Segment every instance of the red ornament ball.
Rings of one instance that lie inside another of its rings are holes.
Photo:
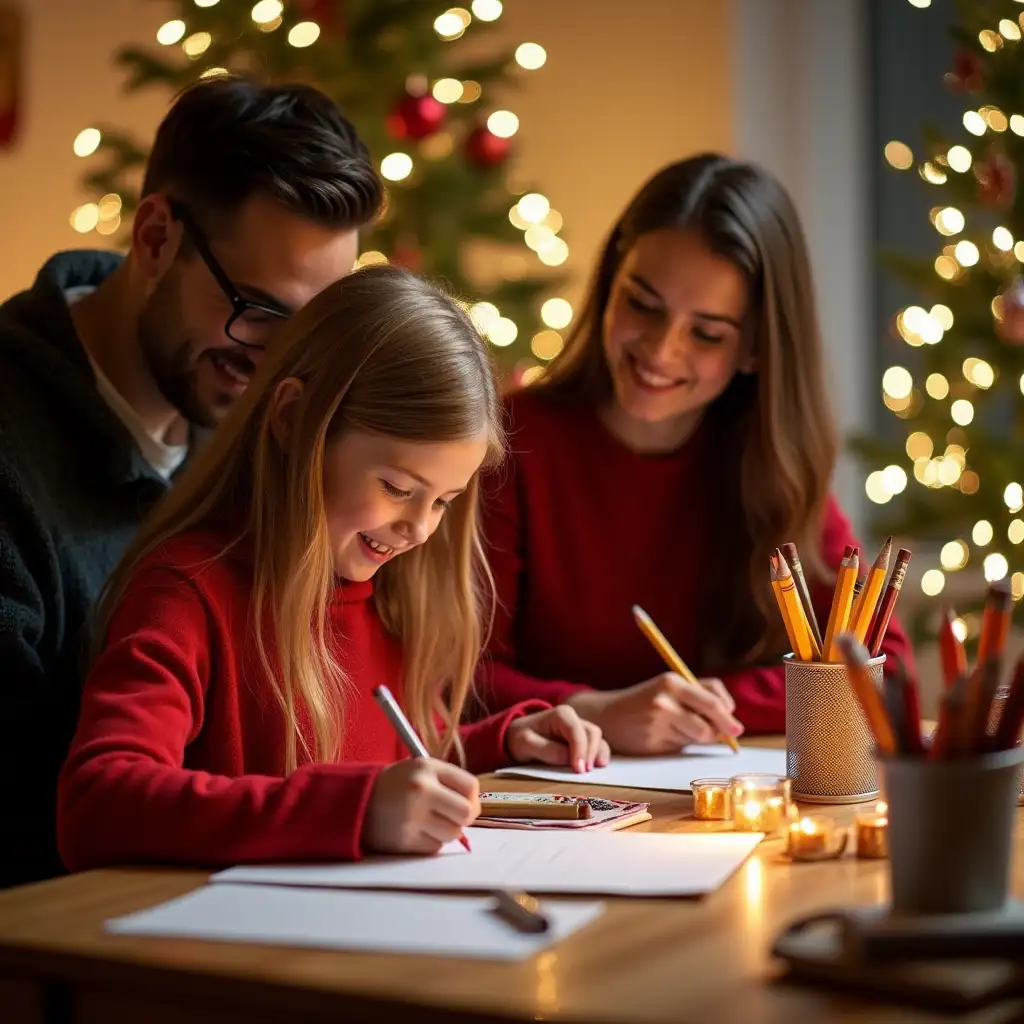
[[[406,139],[421,140],[437,132],[444,122],[446,114],[445,106],[428,94],[418,96],[406,95],[399,101],[387,120],[387,126],[390,133],[395,139]]]
[[[465,152],[467,160],[476,167],[483,168],[490,168],[500,166],[508,156],[511,146],[510,139],[497,136],[484,126],[479,126],[470,133],[466,141]]]
[[[982,161],[975,165],[975,174],[979,184],[979,198],[986,205],[1003,209],[1013,206],[1016,188],[1016,176],[1015,167],[1005,153],[996,151],[991,153]]]
[[[966,50],[960,49],[955,53],[953,70],[945,76],[945,80],[951,91],[961,93],[966,92],[975,93],[983,86],[982,61],[978,55]]]
[[[1019,279],[998,297],[1001,317],[995,317],[995,329],[998,336],[1006,343],[1015,346],[1024,346],[1024,281]]]
[[[422,269],[423,261],[423,254],[414,239],[403,237],[396,241],[391,252],[391,262],[413,272],[418,272]]]
[[[341,35],[343,30],[343,0],[302,0],[298,5],[298,10],[303,20],[309,20],[317,23],[325,35]]]

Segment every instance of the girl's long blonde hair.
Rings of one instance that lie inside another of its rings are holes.
[[[786,190],[764,168],[715,154],[703,154],[664,167],[643,185],[616,223],[599,258],[584,306],[564,349],[541,381],[530,388],[553,399],[598,407],[612,399],[612,383],[602,344],[602,325],[612,286],[623,259],[640,235],[664,229],[695,231],[712,251],[733,263],[747,279],[751,298],[745,326],[757,365],[756,374],[739,374],[705,414],[715,435],[715,461],[720,479],[695,481],[695,487],[714,487],[715,537],[691,539],[715,551],[703,604],[705,646],[700,671],[723,673],[757,661],[772,660],[787,649],[785,632],[769,586],[770,551],[789,540],[798,543],[807,575],[820,580],[830,579],[820,556],[820,527],[836,456],[836,439],[823,372],[823,358],[808,251],[798,214]]]
[[[285,770],[292,770],[301,759],[328,761],[338,758],[344,731],[344,678],[331,647],[328,608],[336,584],[325,519],[322,470],[326,444],[347,431],[365,431],[413,441],[452,442],[487,436],[491,464],[503,454],[500,402],[486,351],[476,329],[454,300],[414,275],[387,265],[360,270],[326,289],[297,314],[275,340],[244,396],[146,522],[105,589],[98,608],[97,637],[104,637],[112,614],[139,562],[175,535],[211,524],[230,524],[229,550],[245,540],[253,555],[251,619],[259,660],[286,723]],[[404,704],[411,721],[434,756],[461,755],[456,727],[469,692],[493,603],[491,583],[478,532],[476,476],[426,543],[384,565],[377,573],[374,598],[386,628],[400,640],[404,660]],[[285,452],[270,426],[275,387],[288,377],[304,382]],[[299,725],[304,718],[310,723],[309,736]]]

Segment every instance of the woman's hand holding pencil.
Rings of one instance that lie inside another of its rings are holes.
[[[689,743],[713,743],[717,735],[739,736],[744,728],[733,715],[735,705],[732,697],[719,680],[703,680],[697,688],[673,672],[665,672],[649,680],[619,691],[586,691],[575,695],[567,701],[582,716],[599,725],[613,752],[629,756],[672,755]]]

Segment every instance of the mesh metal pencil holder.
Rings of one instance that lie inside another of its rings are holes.
[[[793,797],[804,802],[831,804],[855,803],[875,799],[879,794],[873,737],[851,687],[843,664],[799,662],[788,654],[785,658],[787,774],[791,780]],[[868,662],[868,672],[874,682],[881,687],[885,656],[881,655]]]

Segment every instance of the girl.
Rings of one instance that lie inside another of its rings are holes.
[[[255,380],[208,447],[149,520],[110,583],[98,613],[103,646],[86,681],[80,723],[60,781],[58,827],[62,855],[70,869],[149,861],[218,865],[257,860],[355,858],[368,851],[435,853],[478,813],[476,779],[448,757],[478,772],[512,761],[536,759],[588,768],[608,757],[598,729],[572,713],[534,700],[460,730],[458,723],[481,645],[487,599],[477,527],[477,470],[501,453],[500,407],[481,340],[456,303],[408,273],[380,266],[356,273],[323,292],[293,319],[268,353]],[[410,761],[370,692],[380,682],[391,686],[436,760]]]
[[[826,621],[837,565],[855,538],[828,489],[836,454],[835,430],[829,413],[807,251],[796,211],[782,187],[760,167],[706,154],[666,167],[644,185],[615,225],[600,257],[588,298],[567,345],[539,384],[509,398],[513,462],[490,480],[484,502],[484,532],[500,603],[482,687],[491,706],[503,707],[530,696],[566,702],[602,729],[614,752],[647,753],[674,751],[687,741],[711,741],[716,733],[784,730],[784,627],[770,588],[769,555],[787,540],[798,543],[821,623]],[[690,688],[665,668],[629,613],[634,602],[646,610],[707,688]],[[884,652],[909,660],[905,634],[893,623]]]

